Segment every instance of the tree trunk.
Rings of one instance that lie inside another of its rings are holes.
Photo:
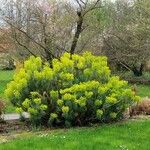
[[[79,38],[80,35],[82,31],[83,20],[83,16],[82,16],[81,12],[77,12],[78,17],[79,21],[78,19],[77,24],[76,30],[72,43],[70,53],[71,55],[74,54],[76,48]]]
[[[134,74],[134,75],[138,77],[143,75],[144,64],[141,64],[140,69],[139,69],[135,66],[134,65],[132,70]]]
[[[44,17],[43,32],[44,38],[45,51],[44,49],[45,53],[46,56],[45,57],[48,62],[49,62],[51,67],[52,67],[52,62],[53,56],[51,54],[49,46],[47,41],[48,41],[46,33],[47,19],[47,14],[45,14]]]

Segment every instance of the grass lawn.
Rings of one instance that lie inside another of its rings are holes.
[[[138,89],[138,95],[142,96],[140,97],[146,97],[147,95],[150,99],[150,85],[137,85]]]
[[[14,108],[8,100],[6,100],[4,96],[4,91],[6,87],[7,83],[9,83],[12,79],[14,72],[15,71],[4,71],[0,70],[0,98],[5,99],[6,103],[7,104],[6,111],[7,112],[13,112],[14,110]]]
[[[131,121],[114,124],[98,126],[99,127],[83,128],[78,128],[65,130],[65,129],[35,133],[28,133],[19,135],[16,139],[7,143],[1,144],[0,145],[0,149],[3,150],[20,150],[18,149],[25,150],[149,150],[150,148],[150,120],[138,120],[134,121]]]

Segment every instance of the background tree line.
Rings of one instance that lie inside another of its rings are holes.
[[[89,50],[98,55],[107,55],[111,64],[113,63],[133,72],[137,76],[141,76],[144,68],[144,64],[150,59],[150,11],[150,4],[149,0],[116,0],[114,3],[109,0],[101,1],[103,0],[73,0],[69,1],[43,0],[8,0],[3,2],[3,6],[1,9],[1,32],[7,32],[7,38],[6,39],[10,45],[11,49],[7,48],[12,57],[23,60],[30,55],[41,56],[45,60],[51,62],[53,58],[59,58],[64,52],[75,53],[81,53],[86,50]]]

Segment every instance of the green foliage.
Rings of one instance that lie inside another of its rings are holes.
[[[51,126],[62,125],[68,126],[79,125],[84,125],[88,123],[97,122],[107,122],[120,119],[123,117],[123,113],[127,107],[128,107],[133,103],[139,100],[139,97],[135,96],[131,89],[127,88],[127,82],[119,80],[119,77],[115,76],[111,76],[109,68],[107,66],[107,58],[100,56],[94,56],[90,53],[86,52],[82,56],[74,54],[70,60],[70,54],[66,53],[59,59],[61,60],[56,59],[52,60],[53,68],[50,68],[48,64],[42,64],[42,60],[38,57],[36,58],[32,56],[29,60],[25,61],[24,66],[19,73],[14,76],[14,80],[9,84],[5,92],[7,96],[17,108],[17,112],[28,111],[31,115],[31,121],[35,124],[42,124],[46,125],[48,122]]]

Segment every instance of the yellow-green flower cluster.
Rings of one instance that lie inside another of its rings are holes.
[[[87,101],[86,97],[80,97],[78,101],[79,106],[84,107],[86,106],[86,101]]]
[[[85,91],[85,97],[87,98],[91,98],[92,97],[94,93],[93,92],[89,92]]]
[[[43,104],[41,104],[40,107],[40,109],[44,111],[47,110],[48,106]]]
[[[77,84],[75,84],[69,88],[63,89],[65,90],[60,90],[61,95],[62,94],[69,93],[81,92],[82,90],[82,92],[86,91],[90,91],[97,88],[98,87],[100,83],[97,81],[87,81],[89,82],[84,82]]]
[[[46,65],[44,66],[42,71],[35,70],[34,73],[34,77],[38,80],[52,80],[54,75],[53,71],[52,70],[49,66]]]
[[[68,113],[69,111],[69,107],[67,106],[63,106],[62,109],[63,114],[64,113]]]
[[[70,73],[61,73],[60,76],[61,79],[65,81],[66,80],[70,81],[74,80],[74,75]]]
[[[56,91],[52,90],[51,92],[50,90],[50,96],[54,99],[58,99],[58,91]]]
[[[64,68],[68,68],[66,69],[73,68],[74,64],[74,61],[70,59],[70,56],[69,59],[67,55],[69,54],[65,53],[61,58],[60,61],[61,59],[62,67]],[[54,64],[54,66],[55,66],[55,65]]]
[[[23,110],[21,107],[17,107],[16,110],[16,112],[20,114],[21,112],[22,114]]]
[[[109,86],[108,88],[106,84],[105,86],[100,85],[98,89],[98,93],[100,94],[104,94],[109,90]]]
[[[22,104],[24,108],[28,109],[29,108],[31,103],[30,99],[26,98],[24,102]]]
[[[62,99],[65,100],[75,100],[76,99],[76,95],[73,95],[69,93],[67,93],[63,95]]]
[[[32,98],[39,97],[40,97],[40,94],[37,92],[30,92]]]
[[[142,97],[138,96],[135,95],[133,99],[135,102],[138,102],[142,99],[140,98]]]
[[[50,115],[50,119],[53,120],[57,118],[59,116],[55,113],[51,113]]]
[[[96,116],[98,119],[102,119],[101,118],[103,114],[103,111],[100,109],[99,108],[96,112]]]
[[[96,99],[95,102],[95,106],[101,106],[102,105],[102,101],[98,99]]]
[[[40,57],[37,57],[31,56],[29,60],[28,58],[27,62],[26,60],[24,64],[24,69],[30,72],[28,72],[28,73],[32,72],[41,68],[42,66],[42,61]]]
[[[28,112],[32,115],[37,115],[38,113],[38,111],[34,108],[29,107],[28,110]]]
[[[38,70],[42,67],[42,62],[41,58],[38,57],[36,58],[32,56],[29,60],[25,61],[24,66],[24,68],[21,68],[19,72],[17,72],[14,76],[14,80],[8,84],[7,88],[5,92],[6,96],[11,99],[13,97],[15,97],[19,99],[21,95],[20,95],[23,89],[27,87],[29,81],[32,77],[32,73]]]
[[[115,97],[111,96],[107,97],[106,98],[106,103],[114,104],[118,101],[117,100]]]
[[[116,89],[122,88],[127,86],[127,81],[119,80],[119,77],[118,76],[115,76],[111,77],[108,83],[108,87],[112,88],[110,87],[112,87]]]
[[[86,76],[84,77],[89,77],[93,75],[93,71],[89,68],[86,68],[83,72],[83,74]]]
[[[84,69],[86,66],[85,62],[85,58],[84,57],[80,57],[79,61],[78,59],[77,68],[80,69]]]
[[[34,101],[34,103],[38,105],[42,104],[41,103],[41,98],[36,98],[32,100]]]
[[[63,104],[63,100],[59,99],[57,101],[57,105],[60,106],[64,105]]]

